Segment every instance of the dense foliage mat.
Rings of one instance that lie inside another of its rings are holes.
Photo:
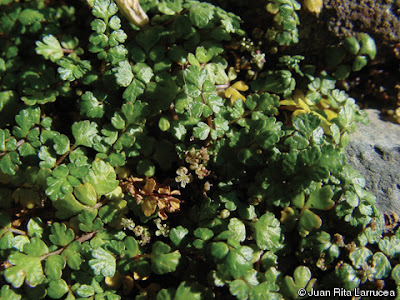
[[[393,296],[400,281],[400,230],[384,220],[374,204],[376,198],[364,189],[364,179],[345,163],[344,149],[357,122],[367,122],[365,114],[347,94],[335,88],[335,81],[366,65],[376,54],[375,42],[366,34],[348,38],[343,45],[332,45],[331,67],[337,67],[331,75],[303,62],[304,57],[283,55],[271,62],[258,45],[265,42],[278,51],[299,42],[297,11],[302,7],[294,0],[266,1],[264,14],[274,18],[276,25],[261,36],[252,36],[240,28],[241,18],[207,2],[172,0],[118,1],[20,1],[0,0],[0,215],[1,299],[284,299],[299,298],[298,291],[343,289],[341,291],[373,290],[380,296]],[[318,12],[320,1],[304,1],[311,12]]]

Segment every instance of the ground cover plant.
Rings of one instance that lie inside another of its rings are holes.
[[[0,0],[0,215],[1,299],[298,299],[298,290],[356,289],[376,291],[381,298],[397,293],[400,280],[400,233],[395,220],[385,220],[375,206],[375,198],[364,189],[365,180],[345,162],[344,149],[357,122],[368,122],[365,114],[345,92],[335,88],[335,82],[362,68],[377,55],[374,40],[366,34],[347,38],[342,44],[332,45],[330,66],[309,65],[301,54],[289,55],[284,51],[299,42],[299,3],[293,0],[260,1],[263,13],[273,19],[276,24],[261,34],[253,33],[239,17],[209,2],[179,0],[111,1],[20,1]],[[305,1],[305,9],[316,14],[321,7],[320,1]]]

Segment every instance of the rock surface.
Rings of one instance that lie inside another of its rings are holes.
[[[366,189],[376,195],[378,208],[383,212],[394,212],[400,216],[400,125],[385,121],[380,118],[380,111],[373,109],[366,109],[370,120],[370,125],[358,124],[357,129],[350,137],[350,141],[346,149],[347,162],[351,165],[366,178]]]

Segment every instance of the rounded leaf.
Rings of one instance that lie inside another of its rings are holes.
[[[86,205],[93,206],[97,203],[97,194],[94,188],[89,182],[85,182],[84,184],[81,184],[74,188],[74,194],[77,199],[82,203]]]
[[[385,278],[389,276],[391,271],[391,266],[390,262],[386,256],[381,252],[378,252],[374,254],[373,259],[373,265],[376,271],[375,276],[376,279],[380,279]]]
[[[62,279],[57,279],[59,280],[53,280],[49,282],[49,286],[47,290],[47,294],[50,298],[55,299],[59,299],[65,295],[68,291],[68,286],[66,282]]]
[[[173,252],[169,253],[170,247],[166,244],[160,241],[158,241],[153,244],[151,258],[151,268],[155,274],[160,275],[175,271],[177,266],[178,266],[181,255],[178,250]]]
[[[163,131],[167,131],[170,127],[170,123],[168,119],[164,117],[161,117],[158,123],[159,128]]]
[[[139,161],[136,168],[137,172],[141,175],[146,175],[144,176],[150,177],[154,176],[155,172],[155,167],[153,163],[149,160],[148,159],[144,159]]]
[[[360,49],[360,45],[357,39],[353,36],[345,39],[344,44],[346,50],[350,53],[354,55],[357,55]]]
[[[375,58],[377,51],[375,42],[373,38],[367,34],[365,33],[360,33],[359,35],[359,39],[361,43],[361,48],[359,54],[365,54],[369,56],[372,60],[375,59]]]
[[[116,176],[115,169],[109,164],[101,160],[93,162],[91,170],[89,170],[88,174],[84,179],[91,184],[94,188],[97,194],[97,197],[99,197],[113,191],[118,185],[118,180],[116,180]]]
[[[225,257],[229,252],[229,248],[227,244],[223,242],[215,242],[211,243],[211,255],[216,258],[221,259]]]
[[[320,217],[308,209],[305,209],[302,214],[300,219],[299,226],[300,231],[304,231],[308,232],[314,229],[317,229],[321,227],[322,223],[322,221]]]
[[[114,256],[109,252],[100,247],[98,248],[93,250],[92,253],[93,259],[90,260],[89,263],[90,268],[92,269],[95,275],[101,275],[105,277],[107,276],[112,277],[115,275],[116,267],[116,260]]]
[[[281,243],[283,239],[279,220],[275,217],[273,213],[267,212],[259,218],[259,220],[255,223],[254,227],[255,231],[255,239],[258,246],[259,247],[264,250],[270,250],[275,251],[280,249],[284,246]]]
[[[359,71],[368,64],[368,60],[366,56],[364,55],[360,56],[357,56],[354,61],[353,63],[352,70],[355,71]]]

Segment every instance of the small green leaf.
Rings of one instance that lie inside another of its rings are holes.
[[[25,281],[29,286],[34,287],[42,283],[45,278],[42,267],[40,257],[36,257],[30,256],[20,253],[12,253],[8,258],[8,262],[14,266],[12,266],[7,268],[4,272],[4,276],[7,282],[11,284],[15,288],[20,288]]]
[[[176,291],[175,295],[174,300],[183,299],[197,300],[208,299],[212,299],[215,297],[214,296],[210,291],[200,284],[196,282],[192,283],[191,283],[185,281],[181,282]]]
[[[172,133],[175,138],[181,141],[185,138],[187,131],[184,125],[180,124],[182,123],[173,122]]]
[[[153,163],[149,160],[148,159],[144,159],[139,161],[136,167],[136,171],[141,175],[146,175],[144,176],[150,177],[154,176],[155,172],[155,167]]]
[[[215,128],[211,129],[211,138],[215,140],[223,136],[224,136],[225,132],[227,132],[229,129],[229,125],[228,121],[222,118],[214,118],[213,123]]]
[[[179,247],[183,241],[186,236],[187,236],[189,232],[188,229],[185,228],[180,225],[178,227],[174,228],[172,228],[169,234],[169,237],[173,244],[177,247]]]
[[[30,219],[27,225],[27,232],[29,237],[36,237],[41,238],[44,231],[43,227],[44,227],[43,221],[39,218],[37,217],[35,217]]]
[[[77,290],[76,289],[76,294],[81,297],[83,298],[87,298],[94,295],[95,293],[93,286],[85,284],[81,284]]]
[[[254,250],[247,246],[240,246],[236,249],[230,250],[228,254],[224,260],[223,268],[227,271],[236,279],[246,276],[249,270],[251,270],[253,265],[252,261]]]
[[[8,285],[3,285],[0,291],[0,297],[1,299],[14,300],[19,300],[21,299],[21,295],[17,293],[14,289],[10,289],[10,286]]]
[[[67,193],[69,194],[62,194],[57,198],[58,199],[53,202],[53,206],[57,209],[56,216],[61,219],[67,219],[77,214],[83,210],[87,208],[78,201],[75,198],[71,193]]]
[[[349,290],[353,290],[359,286],[360,284],[360,280],[355,269],[349,264],[348,263],[344,263],[339,267],[335,268],[335,272],[337,277],[340,281],[340,283],[345,289]]]
[[[214,235],[213,231],[207,228],[197,228],[194,232],[194,236],[199,238],[205,241],[211,239]]]
[[[123,43],[127,38],[127,34],[122,30],[119,29],[112,32],[110,33],[108,43],[111,47],[119,45],[119,43]]]
[[[361,48],[359,54],[365,54],[369,56],[371,60],[375,59],[375,58],[377,51],[375,42],[373,38],[367,34],[365,33],[360,33],[359,35],[359,39],[361,43]]]
[[[40,117],[41,111],[39,107],[29,107],[27,108],[22,110],[15,116],[15,120],[19,127],[15,126],[13,129],[13,134],[19,138],[21,138],[26,137],[29,131],[35,124],[39,124],[40,122]]]
[[[254,224],[255,236],[256,242],[259,247],[264,250],[271,250],[275,252],[283,247],[282,243],[283,237],[281,231],[280,223],[271,212],[267,212],[259,218],[259,220]]]
[[[161,117],[158,123],[159,128],[163,131],[167,131],[170,127],[170,123],[168,119],[165,117]]]
[[[289,137],[285,140],[284,144],[292,149],[301,150],[306,149],[309,145],[310,144],[308,140],[299,132],[295,132],[294,134]]]
[[[111,47],[110,47],[108,51],[108,55],[107,57],[110,61],[111,64],[115,66],[118,65],[119,62],[126,60],[126,57],[128,53],[128,51],[125,47],[124,45],[119,45]]]
[[[322,210],[327,210],[331,209],[334,205],[335,203],[331,199],[333,195],[333,193],[331,187],[326,185],[321,188],[318,189],[311,193],[306,203],[305,208],[315,209]]]
[[[119,112],[115,112],[112,118],[111,117],[111,122],[114,127],[119,130],[123,129],[125,126],[125,121],[121,113]]]
[[[124,239],[125,251],[129,258],[130,257],[132,258],[139,254],[139,247],[138,243],[133,237],[129,236]]]
[[[120,29],[121,27],[121,19],[117,16],[112,16],[110,20],[109,21],[108,25],[111,29],[116,30]]]
[[[387,256],[391,258],[393,258],[397,257],[400,253],[400,239],[395,235],[394,235],[390,237],[386,236],[379,241],[379,249]]]
[[[353,265],[356,269],[360,269],[363,265],[368,263],[369,259],[372,257],[373,253],[368,248],[364,247],[360,247],[356,249],[349,254],[349,257],[353,264]]]
[[[85,182],[84,184],[77,185],[74,189],[74,194],[77,199],[82,203],[86,205],[93,206],[97,203],[97,195],[95,189],[89,182]]]
[[[227,244],[223,242],[214,242],[212,243],[211,244],[211,255],[216,258],[219,259],[221,259],[225,257],[229,252],[229,248]]]
[[[18,153],[12,152],[10,153],[6,153],[2,158],[1,156],[0,165],[0,170],[5,174],[11,175],[15,175],[16,172],[18,168],[18,165],[22,164],[21,163]]]
[[[302,193],[297,194],[291,201],[293,205],[300,209],[303,209],[305,201],[305,196],[304,192],[300,192]]]
[[[56,280],[51,280],[49,283],[47,291],[47,294],[50,298],[55,299],[59,299],[61,298],[68,292],[69,288],[66,282],[62,279],[58,279]]]
[[[33,146],[32,148],[32,145],[28,143],[23,143],[18,149],[18,151],[21,157],[36,156],[37,152]]]
[[[302,212],[299,223],[299,228],[300,232],[302,232],[307,235],[311,230],[320,228],[322,224],[322,221],[320,217],[308,209],[306,209]]]
[[[169,15],[174,15],[182,10],[182,2],[178,0],[168,0],[166,1],[160,2],[157,7],[158,7],[158,10],[164,14]]]
[[[46,259],[45,268],[45,273],[48,279],[52,280],[56,280],[61,278],[62,274],[62,270],[66,267],[66,262],[65,257],[58,255],[51,255]]]
[[[153,26],[144,31],[140,31],[136,36],[136,40],[139,45],[148,53],[153,46],[157,44],[160,39],[161,35],[160,33],[163,29],[161,27],[157,26]]]
[[[181,255],[178,250],[170,253],[171,248],[166,244],[160,241],[156,241],[153,245],[152,249],[151,260],[151,268],[155,274],[160,275],[175,271],[179,263],[179,258],[180,260]]]
[[[196,48],[196,57],[197,59],[201,64],[209,62],[212,58],[213,57],[213,53],[211,51],[207,51],[203,46]]]
[[[201,29],[207,27],[205,26],[209,25],[214,16],[214,9],[215,9],[213,5],[206,3],[198,3],[193,6],[190,10],[190,19],[191,23]]]
[[[209,135],[210,131],[210,127],[205,123],[203,122],[199,122],[195,128],[193,129],[193,133],[194,137],[198,138],[201,140],[206,140]]]
[[[133,102],[134,102],[138,96],[142,94],[144,91],[144,84],[138,80],[137,79],[133,79],[131,83],[125,90],[122,96],[124,96],[122,97],[128,101]]]
[[[93,259],[89,260],[89,265],[93,271],[95,275],[101,275],[105,277],[107,276],[112,277],[114,276],[116,269],[116,260],[114,256],[112,255],[107,251],[102,248],[97,248],[92,251],[92,255]]]
[[[119,182],[116,179],[116,174],[114,168],[105,162],[100,160],[101,161],[94,161],[90,170],[85,178],[85,181],[89,182],[94,188],[97,194],[97,198],[113,191],[117,187]]]
[[[52,201],[54,201],[60,198],[66,194],[71,193],[73,189],[71,185],[68,181],[67,177],[69,173],[69,169],[66,165],[62,164],[54,169],[52,176],[47,177],[46,180],[47,189],[46,190],[46,195],[48,195]]]
[[[99,34],[104,33],[106,30],[107,26],[106,24],[103,20],[99,19],[95,19],[90,23],[91,27],[92,30]]]
[[[194,54],[190,53],[189,52],[187,59],[192,66],[200,67],[200,63],[199,62],[195,56]]]
[[[142,63],[138,63],[132,68],[135,73],[136,76],[134,77],[136,78],[143,82],[144,84],[148,84],[154,75],[152,68],[147,65],[148,64]]]
[[[35,49],[37,54],[42,55],[45,59],[49,59],[54,62],[60,59],[64,56],[63,50],[59,42],[53,35],[49,34],[50,35],[46,35],[43,39],[43,43],[42,41],[36,41],[36,45],[37,47]]]
[[[338,118],[339,125],[343,128],[347,128],[351,126],[355,120],[355,112],[352,106],[348,103],[345,104],[345,105],[341,107],[339,111]]]
[[[129,103],[124,103],[122,106],[121,111],[125,117],[127,125],[129,125],[137,123],[141,120],[140,118],[144,116],[147,103],[143,103],[139,101],[134,102],[136,103],[127,102]]]
[[[357,72],[361,70],[363,68],[368,64],[368,60],[366,56],[362,55],[359,55],[354,59],[352,67],[352,70]]]
[[[240,279],[236,279],[229,284],[229,290],[232,295],[237,297],[237,299],[242,300],[248,299],[248,297],[251,291],[251,286],[248,285],[248,283]]]
[[[339,126],[335,125],[337,124],[332,124],[330,127],[330,129],[333,139],[336,144],[339,144],[340,140],[340,131]]]
[[[289,276],[285,276],[282,286],[282,293],[287,296],[293,299],[298,299],[298,292],[300,288],[305,289],[309,293],[316,280],[311,278],[311,273],[308,267],[304,266],[298,266],[294,272],[293,278]]]
[[[312,114],[302,114],[297,116],[292,120],[294,128],[308,137],[312,134],[315,129],[320,125],[321,121],[318,117]]]
[[[390,262],[386,256],[381,252],[376,252],[373,256],[372,263],[373,261],[373,266],[376,270],[375,274],[375,278],[377,279],[381,279],[385,278],[389,276],[391,271],[391,266]]]
[[[24,248],[25,244],[29,243],[30,242],[28,237],[26,236],[16,236],[13,241],[14,243],[13,248],[17,249],[17,250],[22,252]]]
[[[19,14],[18,19],[23,25],[31,25],[35,23],[35,22],[39,22],[43,20],[44,18],[44,16],[37,10],[29,9],[25,9]]]
[[[83,210],[78,216],[78,220],[80,221],[79,225],[79,229],[85,232],[91,232],[102,229],[103,227],[103,222],[98,218],[96,218],[97,214],[97,209],[92,209],[94,210]]]
[[[173,300],[174,298],[175,293],[175,289],[173,288],[169,288],[167,289],[161,289],[157,294],[156,300]]]
[[[37,237],[34,237],[30,239],[30,243],[28,243],[24,244],[23,250],[25,254],[32,256],[38,257],[46,254],[50,251],[49,250],[47,246],[41,239]]]
[[[348,52],[354,55],[357,55],[360,49],[360,45],[356,38],[352,36],[345,39],[344,44],[345,47]]]
[[[233,233],[232,238],[240,242],[243,242],[246,238],[246,230],[245,226],[242,221],[236,218],[231,218],[229,221],[228,229]]]
[[[75,236],[73,230],[71,229],[67,229],[66,225],[62,223],[55,222],[54,224],[53,222],[51,229],[51,233],[49,237],[49,239],[53,244],[64,247],[65,246],[72,242]]]
[[[102,118],[104,114],[104,103],[96,98],[92,92],[88,91],[81,96],[81,101],[79,102],[80,114],[85,115],[90,118]]]
[[[2,235],[0,239],[0,249],[3,250],[9,249],[13,247],[15,243],[14,237],[13,233],[9,231],[7,232],[6,232],[2,230],[0,233]]]
[[[391,274],[391,278],[395,281],[396,285],[400,285],[400,264],[397,264],[392,270]]]
[[[54,145],[53,147],[55,151],[58,155],[62,155],[68,152],[70,148],[70,143],[69,139],[66,135],[60,134],[62,135],[57,135],[54,139]]]
[[[129,86],[133,79],[133,74],[131,64],[130,66],[129,61],[125,60],[118,64],[118,67],[114,68],[113,70],[115,73],[116,81],[120,86],[127,87]]]
[[[101,18],[104,20],[108,20],[109,18],[117,13],[118,9],[117,5],[109,0],[95,0],[93,5],[92,14],[96,17]]]
[[[98,132],[96,123],[87,120],[85,121],[75,122],[72,126],[72,133],[75,139],[75,143],[74,146],[82,145],[87,147],[91,147],[93,144],[93,140],[97,135]]]
[[[79,270],[83,259],[80,253],[82,249],[82,248],[81,244],[77,241],[75,241],[68,245],[68,247],[62,252],[62,256],[66,256],[67,265],[73,270]]]
[[[81,60],[78,58],[66,57],[62,57],[58,62],[59,66],[60,66],[57,70],[60,75],[60,79],[67,80],[71,82],[84,76],[87,72],[91,70],[91,68],[90,61],[86,60]]]
[[[38,152],[38,157],[39,157],[41,161],[38,165],[42,168],[52,168],[55,166],[56,162],[56,157],[57,157],[55,152],[47,146],[41,146]]]

